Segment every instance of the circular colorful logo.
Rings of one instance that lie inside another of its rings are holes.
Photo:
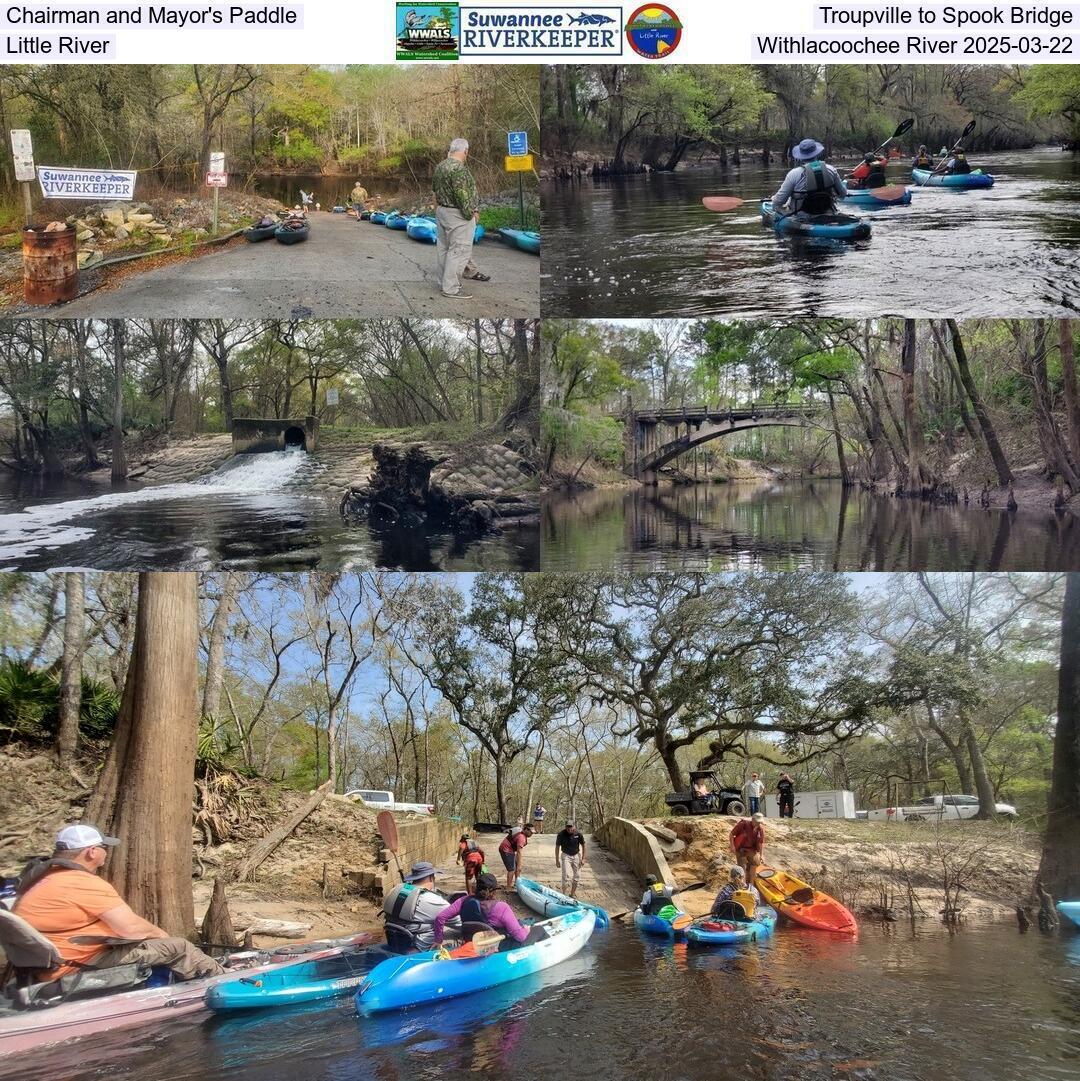
[[[669,55],[678,45],[682,35],[682,24],[673,10],[664,4],[646,4],[635,10],[626,25],[626,36],[631,47],[637,54],[650,59],[660,59]]]

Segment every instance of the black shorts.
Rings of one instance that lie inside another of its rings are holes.
[[[515,871],[517,863],[516,858],[516,853],[505,853],[501,849],[499,853],[505,868],[508,872]]]

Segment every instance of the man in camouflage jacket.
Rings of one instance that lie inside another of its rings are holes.
[[[465,163],[468,155],[468,141],[459,137],[451,142],[447,158],[437,166],[432,180],[436,203],[438,268],[443,296],[471,300],[472,294],[464,291],[461,284],[462,278],[483,282],[491,280],[489,276],[481,273],[472,260],[472,249],[476,224],[478,220],[478,197],[475,181]]]

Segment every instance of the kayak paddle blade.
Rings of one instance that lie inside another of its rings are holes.
[[[891,138],[898,138],[904,134],[912,128],[915,122],[915,118],[908,118],[899,125]]]
[[[905,194],[907,190],[905,186],[901,185],[888,185],[878,188],[869,189],[870,193],[880,200],[887,201],[902,198]]]
[[[715,212],[725,212],[736,209],[744,204],[745,200],[737,197],[713,196],[702,197],[702,204],[709,210]]]

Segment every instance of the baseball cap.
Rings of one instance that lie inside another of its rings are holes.
[[[94,846],[104,846],[111,847],[121,844],[120,839],[113,837],[103,836],[97,828],[87,825],[77,824],[64,827],[58,832],[55,845],[57,849],[74,850],[80,850]]]
[[[758,812],[752,815],[752,820],[756,822],[760,822],[764,821],[764,816],[762,813]]]

